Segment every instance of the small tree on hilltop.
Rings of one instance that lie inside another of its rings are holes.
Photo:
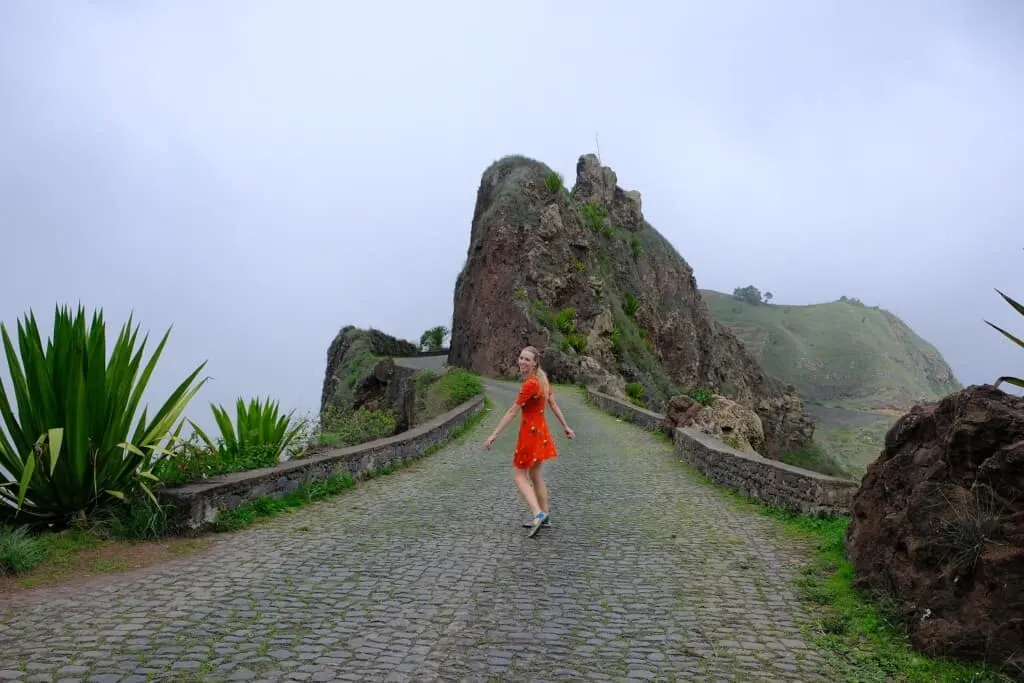
[[[769,304],[773,297],[773,296],[772,292],[768,291],[766,292],[765,292],[763,296],[763,300],[765,304]]]
[[[762,295],[759,289],[752,285],[744,287],[738,287],[734,289],[733,296],[737,299],[753,305],[759,305],[763,302]]]
[[[427,330],[421,335],[420,342],[420,349],[431,352],[437,351],[443,348],[445,339],[448,337],[450,330],[444,326],[437,326]]]

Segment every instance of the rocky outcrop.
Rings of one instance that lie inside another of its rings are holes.
[[[1024,398],[1009,395],[989,386],[973,386],[935,402],[916,406],[889,430],[881,456],[870,465],[851,504],[852,520],[847,533],[847,553],[853,566],[856,585],[890,596],[903,608],[915,647],[926,653],[1012,664],[1024,668]]]
[[[416,370],[397,366],[391,358],[384,358],[376,363],[371,372],[356,384],[351,406],[354,411],[364,407],[370,410],[389,410],[396,418],[395,433],[400,433],[412,427],[415,421],[415,401],[416,397],[415,380]]]
[[[417,356],[418,348],[410,342],[392,337],[378,330],[363,330],[350,325],[341,329],[329,347],[320,408],[321,420],[334,415],[345,414],[363,407],[374,410],[385,410],[392,413],[396,420],[395,434],[409,429],[414,424],[415,404],[415,371],[395,365],[391,356]]]
[[[714,396],[709,404],[705,406],[684,395],[671,397],[667,405],[663,429],[669,435],[673,434],[675,428],[693,427],[722,441],[731,447],[742,452],[758,453],[764,442],[764,435],[762,421],[756,412],[722,396]]]
[[[694,421],[697,415],[704,409],[703,405],[687,395],[675,395],[668,400],[665,407],[665,417],[662,424],[662,431],[668,436],[672,436],[676,428],[684,428],[690,426]]]
[[[527,344],[543,349],[543,366],[555,381],[577,382],[622,398],[628,384],[641,384],[643,400],[650,409],[661,410],[669,396],[706,387],[758,413],[764,428],[763,454],[769,457],[809,445],[814,429],[795,393],[768,377],[731,332],[711,319],[689,265],[643,217],[641,195],[618,187],[616,174],[590,154],[579,158],[575,187],[567,193],[549,167],[523,156],[502,158],[483,173],[477,196],[466,263],[456,282],[449,363],[483,374],[514,376],[518,351]]]

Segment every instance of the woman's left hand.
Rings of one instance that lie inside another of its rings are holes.
[[[488,437],[485,443],[485,446],[487,450],[491,450],[494,439],[494,435]]]

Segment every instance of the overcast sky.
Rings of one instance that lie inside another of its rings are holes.
[[[699,286],[726,291],[751,283],[773,292],[777,303],[811,303],[849,295],[894,311],[941,350],[962,382],[989,382],[1002,373],[1024,373],[1024,354],[983,323],[984,317],[1024,333],[1024,320],[997,297],[993,286],[1024,299],[1024,85],[1024,3],[977,0],[688,2],[414,2],[5,0],[0,6],[0,258],[0,319],[10,328],[31,306],[48,326],[56,301],[102,308],[115,328],[132,312],[155,338],[173,323],[172,337],[155,381],[163,391],[205,359],[213,379],[189,412],[205,421],[207,402],[268,393],[301,412],[317,410],[329,342],[343,324],[377,327],[415,341],[426,327],[451,323],[454,280],[464,262],[479,175],[493,160],[513,152],[539,158],[572,180],[577,157],[596,148],[626,189],[641,190],[645,214],[694,267]]]

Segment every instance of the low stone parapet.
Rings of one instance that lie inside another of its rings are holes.
[[[384,466],[400,464],[450,440],[452,433],[484,408],[484,398],[481,394],[430,421],[397,435],[350,447],[330,449],[310,456],[286,461],[274,467],[227,474],[178,487],[163,489],[159,496],[176,509],[176,525],[187,531],[198,531],[212,524],[219,512],[236,508],[248,500],[265,496],[280,496],[294,491],[304,484],[336,475],[347,474],[357,479]]]
[[[848,516],[851,499],[858,488],[857,482],[830,476],[734,449],[714,437],[692,428],[676,428],[673,434],[675,452],[683,460],[693,466],[714,482],[763,503],[790,509],[813,516]],[[587,388],[588,400],[605,411],[633,422],[651,431],[662,431],[664,416],[609,395]]]

